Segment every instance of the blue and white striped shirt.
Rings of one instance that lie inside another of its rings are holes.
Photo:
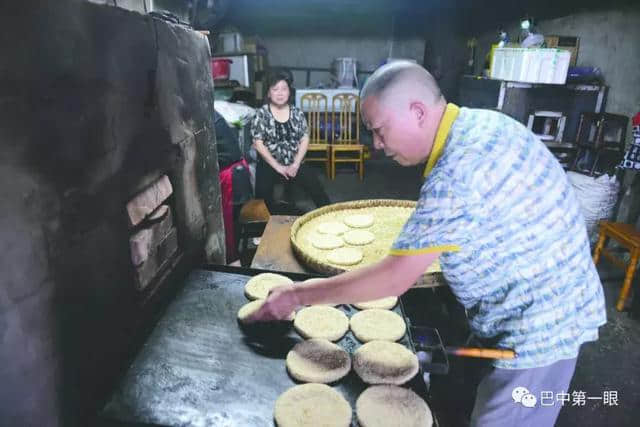
[[[444,117],[452,124],[447,136],[446,128],[440,144],[436,141],[428,167],[433,167],[423,186],[417,206],[390,252],[397,255],[441,251],[440,261],[443,273],[455,295],[467,310],[471,329],[478,337],[495,339],[499,347],[514,349],[518,355],[516,359],[495,361],[495,367],[514,369],[539,367],[577,356],[581,343],[598,339],[598,327],[607,322],[602,285],[592,260],[585,226],[578,202],[562,168],[545,146],[519,122],[494,111],[462,108],[449,104]]]

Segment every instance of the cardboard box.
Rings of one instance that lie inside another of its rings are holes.
[[[567,36],[550,35],[544,37],[547,48],[555,48],[560,49],[567,50],[571,53],[570,62],[570,66],[576,66],[579,47],[579,37]]]
[[[570,53],[564,50],[558,49],[528,48],[496,48],[494,52],[491,65],[491,78],[517,82],[555,84],[565,84],[569,65]]]

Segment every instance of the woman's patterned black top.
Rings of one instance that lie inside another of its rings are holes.
[[[287,166],[292,164],[299,148],[299,144],[304,135],[308,133],[307,123],[303,112],[298,108],[294,106],[289,106],[290,110],[289,119],[284,123],[277,121],[271,112],[268,103],[257,110],[251,125],[251,133],[253,140],[262,140],[264,144],[275,159],[281,164]]]

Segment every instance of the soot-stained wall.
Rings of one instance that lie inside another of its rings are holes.
[[[223,262],[224,242],[213,118],[213,86],[209,65],[209,46],[206,38],[193,31],[134,12],[77,0],[5,2],[0,7],[0,124],[0,253],[0,425],[30,426],[87,425],[87,419],[111,385],[147,308],[134,286],[128,242],[129,232],[125,209],[126,202],[166,173],[174,187],[171,202],[182,255],[181,268],[187,269],[200,261]]]

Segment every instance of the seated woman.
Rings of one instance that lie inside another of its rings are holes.
[[[277,181],[298,185],[309,195],[317,207],[328,205],[330,201],[314,171],[302,163],[306,153],[309,141],[306,120],[301,110],[289,104],[291,90],[288,76],[280,71],[269,75],[267,79],[267,104],[258,109],[252,123],[251,130],[253,145],[259,155],[256,170],[256,181],[255,190],[256,198],[264,199],[268,209],[273,214],[280,213],[275,205],[273,195],[274,185]]]

